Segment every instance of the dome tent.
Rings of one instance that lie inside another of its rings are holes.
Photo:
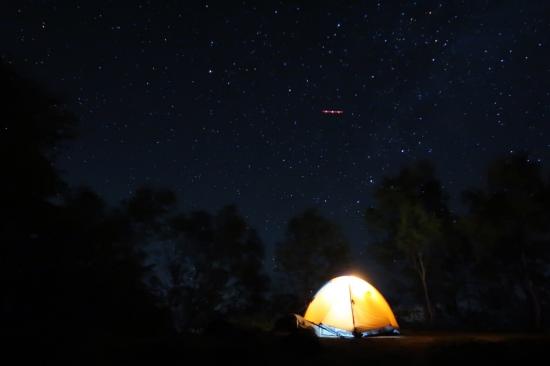
[[[319,337],[342,337],[346,338],[357,337],[379,334],[399,334],[397,321],[389,305],[379,291],[367,282],[355,276],[342,276],[333,279],[323,286],[317,293],[309,305],[303,317],[296,315],[299,327],[312,328]]]

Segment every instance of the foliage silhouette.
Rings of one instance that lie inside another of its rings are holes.
[[[336,275],[347,269],[350,259],[349,244],[338,225],[325,218],[316,209],[307,209],[301,214],[291,219],[288,224],[285,239],[276,246],[276,270],[280,274],[282,283],[279,298],[288,301],[292,301],[290,297],[284,294],[294,294],[295,303],[286,304],[285,308],[294,308],[294,311],[302,311],[321,285]]]
[[[483,190],[471,190],[464,192],[464,198],[469,207],[468,215],[462,220],[462,228],[470,240],[473,254],[477,264],[476,269],[479,277],[485,279],[492,291],[506,289],[506,293],[501,295],[509,299],[518,296],[510,288],[520,287],[530,306],[533,326],[540,329],[543,324],[542,296],[548,296],[546,286],[548,282],[548,265],[550,258],[550,228],[548,224],[550,218],[549,185],[543,178],[541,166],[529,160],[527,153],[517,153],[495,160],[489,167],[487,175],[487,187]]]
[[[449,217],[449,213],[446,204],[446,196],[434,174],[434,169],[430,162],[421,161],[410,167],[404,167],[397,176],[385,178],[374,194],[376,206],[368,209],[366,215],[366,220],[368,227],[378,234],[377,250],[375,252],[381,260],[390,265],[395,262],[404,263],[406,267],[412,269],[421,287],[428,321],[432,324],[435,316],[431,291],[432,287],[432,271],[439,266],[445,254],[444,241],[444,226]]]
[[[69,338],[75,333],[87,336],[98,334],[133,334],[157,332],[169,324],[142,282],[147,270],[143,263],[143,256],[136,245],[138,238],[126,209],[110,210],[96,194],[86,189],[71,190],[53,166],[60,143],[75,136],[76,119],[61,103],[34,84],[21,78],[3,63],[0,67],[0,98],[2,114],[0,125],[0,156],[6,179],[2,179],[0,189],[0,229],[2,252],[0,281],[4,290],[2,298],[2,331],[13,336],[35,336],[46,339],[50,336]]]
[[[171,308],[178,331],[193,329],[204,330],[205,326],[219,318],[234,320],[258,311],[265,301],[264,296],[270,282],[263,269],[263,244],[256,233],[238,212],[235,206],[225,206],[214,215],[201,211],[196,211],[187,215],[181,214],[174,216],[170,222],[170,239],[163,242],[161,253],[163,264],[158,266],[159,280],[155,285]]]

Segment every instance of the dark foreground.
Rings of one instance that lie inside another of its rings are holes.
[[[305,333],[282,335],[254,334],[220,334],[213,336],[195,336],[164,339],[123,341],[105,338],[101,341],[85,341],[74,343],[51,342],[34,346],[28,341],[25,350],[18,350],[20,362],[31,356],[39,364],[50,364],[53,360],[57,364],[138,365],[173,365],[193,363],[207,364],[214,362],[267,365],[300,363],[320,365],[360,365],[365,364],[396,365],[423,365],[514,364],[530,362],[543,362],[550,347],[550,335],[469,333],[419,333],[388,337],[377,337],[353,340],[335,339],[318,339]]]

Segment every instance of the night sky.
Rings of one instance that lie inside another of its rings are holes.
[[[368,237],[362,214],[372,201],[373,188],[388,174],[395,174],[403,165],[419,159],[431,159],[457,210],[460,190],[482,184],[486,164],[496,156],[524,149],[544,165],[550,157],[550,4],[545,1],[463,1],[435,2],[391,1],[339,2],[239,2],[135,1],[14,1],[0,5],[0,53],[23,75],[39,81],[61,99],[80,117],[79,137],[59,150],[58,166],[71,184],[87,184],[113,204],[127,197],[143,184],[171,188],[179,194],[182,208],[215,210],[226,204],[234,203],[270,246],[282,238],[287,220],[307,207],[316,207],[341,225],[356,248],[362,248]],[[322,109],[342,109],[344,115],[323,115]]]

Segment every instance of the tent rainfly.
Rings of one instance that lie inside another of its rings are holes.
[[[304,316],[296,315],[298,326],[305,328],[313,328],[318,337],[341,337],[345,338],[358,337],[380,334],[399,334],[399,326],[389,305],[379,291],[367,282],[355,276],[342,276],[333,279],[323,286],[317,293],[309,305]]]

